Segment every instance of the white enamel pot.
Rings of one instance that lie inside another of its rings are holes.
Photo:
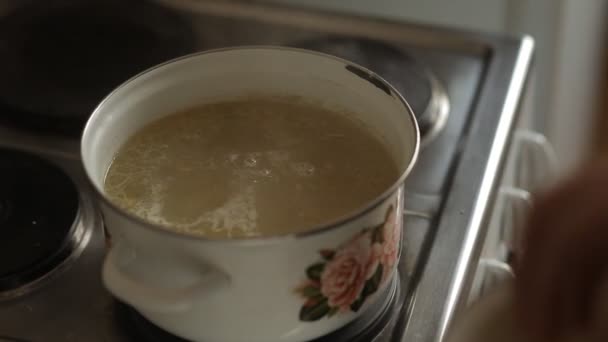
[[[193,341],[232,342],[307,341],[334,331],[354,320],[377,300],[395,272],[400,252],[403,204],[403,182],[414,164],[419,149],[419,134],[413,113],[402,97],[387,83],[372,72],[343,60],[314,52],[280,47],[242,47],[210,51],[188,56],[163,64],[134,77],[112,92],[95,110],[86,126],[82,140],[82,160],[89,179],[98,194],[99,202],[112,243],[103,266],[103,282],[113,295],[132,306],[153,323],[173,334]],[[149,122],[187,107],[250,95],[277,95],[296,96],[325,105],[346,110],[384,138],[400,169],[400,177],[380,195],[350,214],[301,234],[247,239],[211,240],[177,233],[146,222],[112,204],[104,193],[104,176],[113,157],[126,139]]]

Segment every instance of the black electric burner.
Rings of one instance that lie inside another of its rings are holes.
[[[135,0],[61,0],[57,1],[32,1],[15,9],[0,20],[0,115],[1,120],[27,129],[33,129],[46,133],[79,136],[85,123],[95,106],[113,89],[131,77],[148,68],[173,58],[196,51],[195,36],[190,26],[175,12],[151,1]]]
[[[396,88],[404,97],[412,109],[417,119],[421,135],[424,140],[440,129],[446,121],[449,107],[447,95],[440,83],[430,71],[430,70],[404,51],[383,42],[364,39],[365,38],[332,37],[328,38],[298,42],[291,46],[322,52],[351,61],[369,69],[383,78]]]
[[[0,149],[0,295],[4,292],[16,289],[42,277],[54,269],[68,257],[72,250],[72,237],[79,208],[79,196],[75,185],[65,173],[56,166],[36,156],[14,150]]]
[[[369,342],[382,333],[385,328],[395,319],[395,315],[400,309],[402,301],[400,299],[401,291],[398,279],[399,278],[397,274],[389,287],[375,305],[371,307],[355,321],[336,331],[323,337],[310,341],[311,342]],[[188,340],[173,335],[160,328],[149,321],[131,307],[121,302],[117,302],[115,307],[117,322],[133,342],[188,342]]]

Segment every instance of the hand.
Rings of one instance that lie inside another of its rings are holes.
[[[563,340],[592,341],[608,341],[608,276],[608,159],[588,164],[570,178],[537,199],[527,224],[523,247],[524,254],[516,270],[516,288],[518,316],[534,341],[559,341]]]

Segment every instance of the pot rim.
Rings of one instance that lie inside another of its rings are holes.
[[[197,52],[179,57],[162,63],[143,71],[127,80],[110,92],[96,107],[87,121],[80,140],[80,155],[87,181],[94,190],[94,194],[105,204],[121,216],[131,222],[145,227],[159,233],[187,240],[194,240],[202,242],[240,244],[256,244],[298,239],[320,234],[339,227],[366,214],[377,207],[400,188],[412,170],[418,158],[420,147],[420,136],[418,124],[412,109],[402,95],[388,82],[372,71],[357,64],[341,58],[320,52],[298,48],[268,45],[246,45],[242,46],[213,49]],[[94,129],[92,121],[102,110],[106,102],[124,87],[149,73],[173,63],[198,57],[204,55],[235,50],[265,50],[288,51],[328,58],[343,63],[345,67],[358,69],[359,73],[352,72],[377,87],[381,84],[383,88],[390,90],[390,95],[399,101],[407,113],[414,131],[414,150],[408,164],[395,182],[378,196],[351,212],[328,222],[316,225],[302,232],[265,236],[226,238],[209,238],[192,234],[177,232],[167,228],[162,225],[144,220],[136,215],[121,208],[110,200],[92,178],[85,163],[84,142]],[[359,74],[364,71],[364,75]]]

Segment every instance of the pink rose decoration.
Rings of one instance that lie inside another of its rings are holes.
[[[379,262],[380,255],[378,250],[372,247],[370,234],[366,233],[356,237],[347,244],[337,251],[332,260],[327,263],[321,275],[321,292],[328,300],[329,307],[337,307],[342,311],[350,310],[350,306],[359,296],[366,282],[376,269]]]
[[[323,249],[319,251],[320,259],[306,268],[307,279],[295,289],[297,294],[303,297],[304,301],[299,313],[300,320],[310,322],[319,320],[325,317],[331,317],[337,313],[356,312],[363,306],[367,299],[372,297],[388,280],[397,262],[400,253],[401,225],[397,224],[399,211],[392,204],[387,211],[384,222],[364,229],[338,248],[332,249]]]
[[[383,265],[383,280],[387,278],[390,275],[393,268],[397,262],[399,257],[401,236],[401,228],[397,221],[396,210],[392,206],[383,226],[383,240],[381,256],[381,262]]]

